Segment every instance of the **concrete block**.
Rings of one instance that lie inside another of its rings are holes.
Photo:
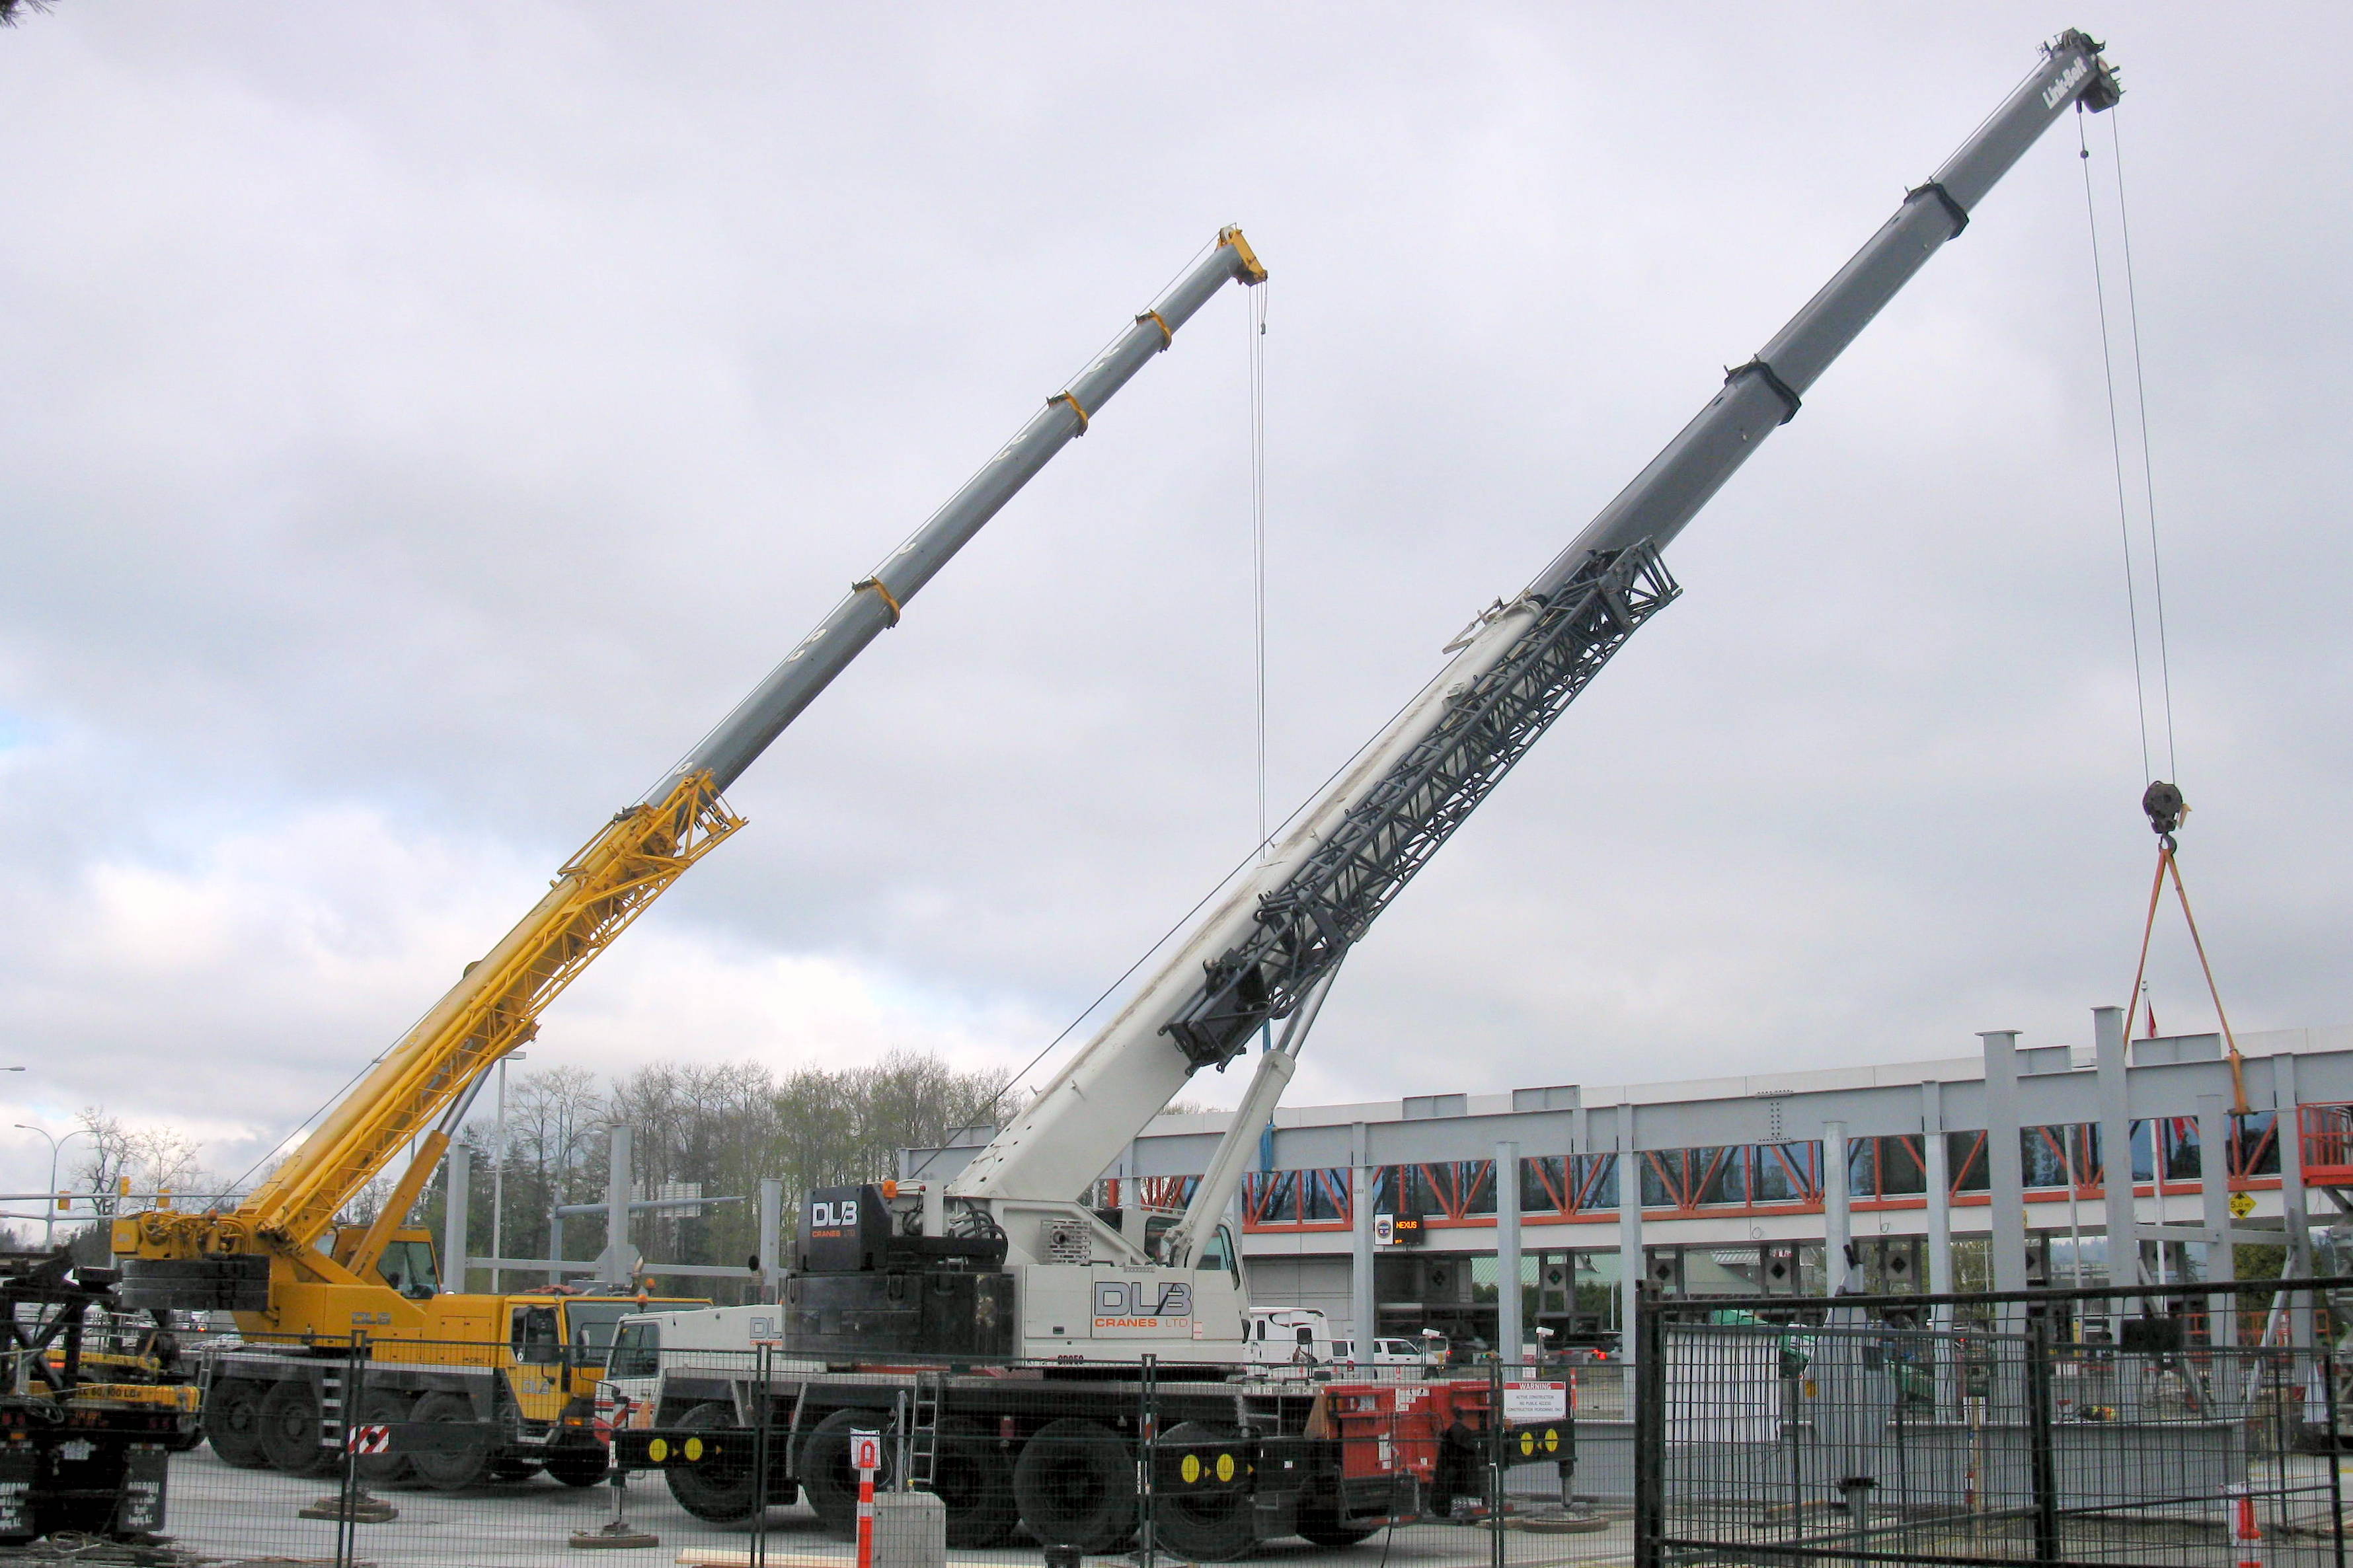
[[[874,1568],[944,1568],[946,1558],[944,1501],[931,1493],[911,1491],[878,1494],[875,1500]]]

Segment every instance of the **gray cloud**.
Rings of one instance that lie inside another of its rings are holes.
[[[30,1072],[7,1121],[92,1104],[200,1126],[227,1165],[318,1102],[520,910],[565,853],[650,780],[1217,227],[1242,219],[1269,265],[1272,794],[1295,801],[1422,679],[1471,611],[1526,578],[1838,264],[2021,73],[2056,17],[2039,10],[1232,7],[1190,17],[785,7],[680,17],[605,4],[340,9],[251,3],[186,12],[67,5],[0,38],[0,363],[9,571],[0,576],[0,1026]],[[2127,982],[2147,856],[2080,168],[2061,125],[1675,548],[1687,597],[1639,638],[1375,933],[1334,1001],[1298,1093],[1318,1099],[1953,1053],[1979,1027],[2071,1039]],[[1243,308],[1220,299],[735,791],[753,823],[561,1005],[536,1052],[611,1065],[681,1053],[815,1059],[906,1040],[1016,1064],[1248,848],[1252,809]],[[2332,788],[2347,773],[2342,437],[2344,110],[2282,78],[2278,37],[2310,78],[2348,56],[2340,14],[2145,6],[2116,19],[2185,782],[2189,873],[2242,1027],[2342,1022],[2347,870]],[[2169,945],[2156,994],[2167,1023],[2205,1021],[2187,949]]]

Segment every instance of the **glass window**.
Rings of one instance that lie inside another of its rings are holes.
[[[608,1375],[613,1378],[651,1378],[659,1373],[659,1328],[656,1323],[640,1321],[620,1325],[614,1337]]]
[[[426,1299],[435,1294],[438,1287],[436,1264],[430,1242],[420,1240],[396,1240],[387,1244],[378,1264],[378,1275],[399,1294],[415,1299]]]
[[[1957,1131],[1947,1133],[1948,1168],[1954,1174],[1953,1190],[1957,1193],[1989,1191],[1989,1184],[1985,1151],[1985,1134],[1981,1132]]]
[[[1347,1198],[1350,1172],[1343,1167],[1302,1173],[1302,1210],[1304,1220],[1311,1223],[1342,1221],[1348,1218]]]
[[[1241,1282],[1237,1260],[1237,1253],[1229,1229],[1220,1223],[1210,1239],[1200,1249],[1197,1268],[1201,1270],[1224,1269],[1232,1279],[1238,1287]]]
[[[589,1360],[600,1359],[611,1343],[615,1327],[620,1319],[637,1309],[634,1303],[619,1301],[568,1302],[565,1308],[572,1347],[586,1352]]]
[[[1741,1205],[1748,1202],[1749,1180],[1754,1151],[1745,1146],[1709,1152],[1712,1168],[1705,1171],[1698,1200],[1701,1205]]]
[[[512,1310],[511,1345],[518,1361],[527,1364],[549,1364],[560,1360],[562,1342],[557,1323],[557,1309],[553,1306],[518,1306]]]
[[[1800,1201],[1810,1195],[1820,1149],[1818,1142],[1764,1144],[1757,1147],[1751,1202],[1784,1203]]]
[[[2236,1175],[2277,1175],[2280,1171],[2280,1152],[2277,1139],[2273,1136],[2276,1112],[2260,1111],[2233,1119],[2238,1148],[2234,1161]]]
[[[1578,1155],[1575,1157],[1575,1184],[1573,1194],[1577,1207],[1588,1209],[1616,1209],[1620,1203],[1617,1156],[1613,1153]]]
[[[1879,1139],[1879,1192],[1881,1195],[1915,1195],[1926,1193],[1926,1174],[1918,1136],[1905,1135]]]

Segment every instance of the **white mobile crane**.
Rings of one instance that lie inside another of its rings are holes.
[[[1134,1390],[1104,1380],[1103,1368],[1152,1354],[1164,1393],[1244,1363],[1245,1298],[1232,1239],[1219,1222],[1342,960],[1378,914],[1635,630],[1678,595],[1660,553],[1759,444],[1799,412],[1803,394],[2060,114],[2112,107],[2120,91],[2097,42],[2071,30],[2046,46],[2038,67],[1804,308],[1521,593],[1483,611],[1449,649],[1454,656],[1008,1127],[952,1178],[811,1192],[802,1210],[798,1258],[776,1309],[741,1309],[671,1331],[713,1348],[769,1337],[789,1360],[767,1415],[790,1435],[777,1452],[829,1517],[842,1518],[844,1435],[905,1394],[909,1407],[998,1434],[999,1449],[940,1481],[953,1537],[981,1545],[1017,1510],[1039,1539],[1101,1550],[1132,1527],[1136,1510],[1122,1444],[1134,1437]],[[1299,1445],[1321,1405],[1271,1393],[1247,1415],[1222,1391],[1187,1417],[1195,1442],[1284,1446],[1281,1464],[1247,1458],[1244,1485],[1155,1505],[1160,1543],[1183,1556],[1220,1558],[1293,1528],[1323,1542],[1357,1538],[1398,1512],[1400,1481],[1445,1495],[1451,1472],[1365,1465],[1336,1437]],[[1182,1218],[1155,1239],[1108,1224],[1079,1198],[1197,1071],[1227,1067],[1275,1022],[1282,1023]],[[892,1392],[881,1369],[923,1360],[1018,1363],[1071,1374],[1050,1395],[999,1377],[960,1377]],[[741,1389],[689,1391],[649,1390],[654,1422],[727,1426],[754,1406]],[[728,1494],[710,1470],[671,1483],[698,1510],[749,1507],[748,1475]]]

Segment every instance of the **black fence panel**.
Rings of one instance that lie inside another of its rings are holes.
[[[2344,1563],[2338,1364],[2313,1315],[2337,1280],[2286,1290],[2275,1281],[2240,1286],[2054,1292],[1949,1297],[1644,1302],[1635,1416],[1636,1562],[1645,1568],[1699,1562],[1773,1564],[1905,1563],[2029,1568],[2050,1564],[2233,1568]]]

